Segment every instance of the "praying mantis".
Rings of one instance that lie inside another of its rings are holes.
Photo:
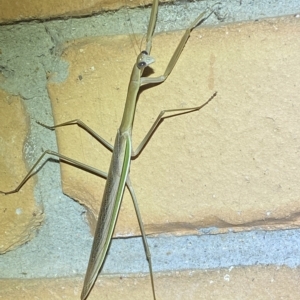
[[[200,14],[186,30],[167,66],[163,75],[156,77],[142,77],[144,70],[156,61],[150,54],[152,45],[152,41],[157,17],[159,0],[154,0],[152,4],[152,8],[146,36],[146,49],[139,54],[133,67],[128,88],[127,96],[121,124],[116,134],[114,146],[113,146],[88,126],[79,119],[68,121],[54,126],[50,126],[37,122],[48,129],[53,130],[59,127],[73,125],[77,125],[85,130],[112,152],[112,156],[108,174],[104,172],[55,152],[47,150],[42,154],[15,190],[6,192],[0,191],[3,195],[18,192],[21,188],[31,176],[39,163],[45,155],[52,155],[57,157],[61,160],[106,179],[106,183],[92,247],[81,296],[81,300],[87,299],[101,269],[108,251],[117,219],[125,187],[127,187],[132,198],[141,232],[147,260],[149,265],[151,284],[154,299],[156,299],[151,256],[144,228],[135,193],[130,180],[130,166],[131,160],[139,155],[144,148],[155,131],[165,117],[165,113],[172,113],[167,117],[175,116],[200,110],[204,106],[210,102],[216,95],[216,92],[202,105],[195,107],[163,110],[159,115],[138,147],[134,151],[132,148],[132,129],[136,106],[140,87],[152,84],[159,84],[164,82],[172,71],[193,29],[208,18],[210,14],[204,18],[206,12]]]

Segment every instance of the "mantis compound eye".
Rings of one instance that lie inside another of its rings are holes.
[[[144,50],[138,55],[136,63],[137,68],[141,70],[145,68],[150,65],[150,64],[154,62],[154,58],[150,56],[149,56],[148,52]]]
[[[137,66],[140,70],[141,69],[147,66],[147,63],[143,61],[142,61],[138,63]]]

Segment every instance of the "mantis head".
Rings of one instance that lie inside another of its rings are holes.
[[[137,58],[136,65],[138,68],[138,69],[142,70],[144,69],[155,61],[155,59],[146,52],[148,51],[142,51],[138,56]]]

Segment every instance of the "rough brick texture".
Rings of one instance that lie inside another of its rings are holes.
[[[219,95],[198,112],[165,120],[157,130],[140,156],[132,164],[131,175],[146,227],[148,233],[172,232],[177,233],[195,233],[199,227],[216,226],[220,228],[219,232],[233,227],[237,230],[251,229],[256,226],[268,229],[298,226],[299,200],[299,146],[300,132],[298,126],[299,112],[298,90],[300,43],[298,38],[300,27],[298,18],[291,17],[228,25],[214,28],[199,28],[194,31],[172,73],[166,82],[156,87],[143,91],[139,98],[133,132],[134,148],[138,145],[162,109],[191,107],[202,104],[217,90]],[[82,120],[112,144],[121,119],[131,68],[136,58],[129,38],[117,36],[75,41],[65,49],[62,58],[70,63],[68,80],[61,84],[48,84],[56,124],[78,118]],[[75,125],[56,130],[61,153],[107,172],[111,153],[84,131]],[[62,175],[64,192],[88,206],[94,215],[98,213],[105,181],[95,176],[63,164]],[[157,59],[153,67],[156,75],[161,75],[182,33],[161,34],[155,37],[152,54]],[[115,235],[140,234],[131,199],[126,191]]]

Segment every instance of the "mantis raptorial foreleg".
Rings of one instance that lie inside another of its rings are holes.
[[[181,40],[173,54],[167,66],[163,75],[156,77],[142,77],[141,80],[141,86],[148,84],[150,84],[161,83],[165,81],[172,71],[177,62],[180,55],[189,37],[192,30],[197,26],[204,22],[213,12],[212,12],[205,18],[203,18],[206,12],[202,12],[198,17],[186,30],[184,35],[182,36]]]

